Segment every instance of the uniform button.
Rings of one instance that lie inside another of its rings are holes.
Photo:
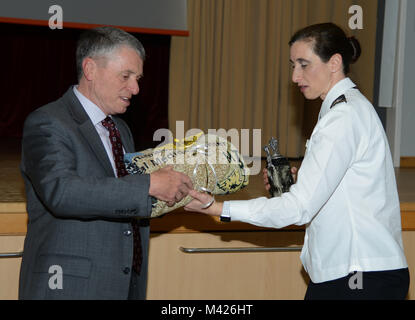
[[[131,230],[128,230],[124,231],[124,233],[125,236],[129,236],[133,233],[132,232]]]
[[[124,268],[123,273],[125,274],[129,274],[130,273],[130,269],[131,268],[128,267]]]

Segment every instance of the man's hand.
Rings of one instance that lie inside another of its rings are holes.
[[[267,168],[264,168],[263,171],[263,181],[265,189],[268,191],[270,190],[270,186],[268,178],[268,173]],[[298,169],[295,167],[291,167],[291,172],[294,182],[295,184],[297,180],[297,177]]]
[[[214,216],[220,216],[222,212],[223,207],[223,203],[219,202],[215,202],[207,208],[203,209],[204,206],[212,201],[212,197],[208,194],[195,191],[196,190],[192,190],[188,192],[191,197],[195,198],[188,204],[183,208],[187,211],[197,212],[206,214]]]
[[[177,202],[181,201],[184,197],[188,195],[189,191],[193,189],[193,185],[192,182],[188,176],[180,172],[173,170],[172,166],[168,166],[154,172],[150,174],[150,183],[149,194],[154,197],[160,200],[167,202],[167,206],[173,206]]]

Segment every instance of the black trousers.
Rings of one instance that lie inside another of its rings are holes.
[[[403,269],[371,272],[354,272],[345,277],[331,281],[320,283],[314,283],[310,280],[305,296],[305,300],[404,300],[408,294],[410,278],[408,268]]]

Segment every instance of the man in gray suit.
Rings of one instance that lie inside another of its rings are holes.
[[[103,27],[86,31],[80,38],[77,48],[77,64],[79,84],[70,88],[61,98],[32,112],[25,121],[23,137],[21,170],[25,183],[29,221],[20,275],[19,299],[145,299],[147,276],[149,229],[148,219],[150,215],[152,202],[155,198],[165,201],[171,205],[185,197],[193,187],[190,178],[169,168],[164,168],[149,175],[120,175],[109,132],[101,121],[110,116],[118,130],[124,152],[134,152],[133,138],[127,125],[115,115],[125,112],[130,103],[130,98],[139,92],[138,82],[143,73],[144,49],[139,41],[130,34],[115,28]],[[133,240],[139,233],[142,245],[135,248],[141,249],[142,263],[138,270],[133,271]],[[132,228],[133,219],[139,219],[139,228]]]

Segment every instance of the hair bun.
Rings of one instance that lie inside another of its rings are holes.
[[[359,41],[353,36],[352,36],[348,38],[348,40],[351,46],[352,51],[351,49],[352,54],[350,63],[354,63],[357,61],[361,54],[361,47]]]

